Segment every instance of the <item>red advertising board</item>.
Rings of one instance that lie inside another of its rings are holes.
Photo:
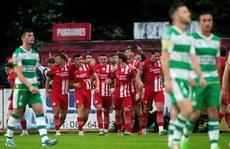
[[[52,40],[55,41],[65,41],[82,40],[90,40],[91,38],[91,24],[89,23],[69,23],[65,24],[55,24],[53,25],[53,29]]]

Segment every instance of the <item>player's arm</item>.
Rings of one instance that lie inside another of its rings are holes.
[[[135,78],[137,86],[140,90],[141,89],[143,88],[143,82],[141,80],[141,75],[144,73],[142,71],[138,70],[137,69],[136,80]]]
[[[15,66],[15,70],[17,74],[17,76],[21,82],[27,86],[32,94],[34,94],[38,93],[38,89],[35,87],[30,83],[29,83],[22,73],[22,66]]]
[[[98,93],[100,91],[99,84],[99,82],[100,84],[99,79],[96,73],[94,73],[90,76],[92,76],[94,81],[95,81],[96,86],[95,91],[96,92]]]
[[[50,81],[52,80],[50,76],[49,75],[49,71],[46,78],[45,86],[46,96],[47,97],[48,97],[48,93],[50,85]]]
[[[229,63],[228,65],[227,63],[224,70],[224,72],[222,80],[221,96],[222,99],[227,99],[228,97],[229,82],[230,67]]]
[[[200,85],[203,87],[206,86],[206,81],[204,79],[201,71],[200,66],[198,62],[195,54],[190,54],[191,64],[193,69],[198,76],[200,81]]]
[[[165,80],[165,88],[167,92],[172,92],[172,84],[170,75],[169,64],[169,52],[165,51],[162,51],[162,69],[164,74]]]
[[[10,101],[12,101],[13,97],[13,95],[14,87],[10,88],[12,89],[11,94],[8,99]]]
[[[162,40],[161,42],[162,46],[162,54],[161,52],[162,60],[162,68],[165,80],[165,88],[167,92],[172,92],[173,88],[172,87],[172,83],[170,74],[169,61],[169,57],[170,55],[169,50],[173,48],[170,41],[170,36],[166,35],[165,35]]]
[[[221,68],[220,57],[216,57],[216,67],[218,74],[219,77],[221,77]]]

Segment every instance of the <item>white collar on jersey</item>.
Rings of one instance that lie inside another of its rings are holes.
[[[197,35],[198,34],[203,38],[207,40],[210,40],[213,36],[213,34],[212,34],[208,37],[203,36],[200,31],[197,31]]]
[[[188,33],[185,31],[183,31],[176,26],[174,24],[172,27],[180,33],[183,34],[181,35]]]

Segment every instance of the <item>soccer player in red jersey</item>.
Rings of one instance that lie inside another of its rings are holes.
[[[8,76],[7,75],[7,79],[9,82],[10,86],[12,90],[10,97],[7,99],[10,100],[10,101],[8,109],[7,118],[6,123],[8,123],[9,117],[12,115],[13,111],[13,92],[14,88],[15,78],[16,77],[15,74],[13,63],[7,63],[5,66],[5,71]],[[20,136],[25,136],[29,135],[27,130],[27,126],[26,119],[24,117],[24,116],[20,118],[20,122],[22,129],[22,134],[21,132]],[[23,112],[25,113],[25,109],[26,111],[25,107]]]
[[[229,97],[230,93],[230,91],[228,88],[228,95],[229,93],[227,100],[222,98],[221,101],[221,105],[218,116],[219,117],[219,121],[220,123],[223,118],[224,116],[226,121],[226,122],[229,128],[230,128],[230,95]],[[224,71],[226,64],[226,60],[228,56],[229,51],[227,49],[223,48],[222,47],[220,53],[221,51],[220,61],[221,69],[220,82],[222,87],[222,82]]]
[[[113,75],[113,76],[115,80],[114,101],[115,119],[117,126],[119,135],[120,133],[121,135],[122,120],[122,116],[124,111],[125,126],[126,132],[125,131],[124,135],[132,135],[132,129],[131,125],[132,125],[131,119],[131,115],[130,110],[132,107],[132,102],[131,98],[130,89],[131,79],[134,78],[135,78],[133,69],[135,69],[135,68],[126,64],[127,56],[126,58],[125,54],[120,52],[120,53],[116,54],[118,55],[118,67],[114,70]]]
[[[141,98],[137,98],[136,100],[137,88],[135,82],[135,78],[132,78],[130,86],[130,91],[132,102],[131,115],[132,125],[131,123],[132,130],[135,122],[135,111],[137,112],[139,125],[140,130],[139,128],[138,134],[140,135],[142,134],[141,127],[142,108],[142,103]],[[131,66],[137,68],[134,70],[137,70],[138,69],[140,65],[140,61],[134,59],[134,53],[136,46],[131,45],[129,46],[128,46],[125,52],[127,59],[126,63]],[[136,75],[136,72],[135,73]]]
[[[110,122],[109,111],[112,104],[111,87],[109,82],[111,77],[112,71],[112,66],[109,65],[107,55],[104,53],[100,53],[98,57],[99,63],[99,64],[94,65],[94,69],[99,79],[100,85],[100,92],[98,93],[94,93],[94,104],[97,110],[97,119],[99,130],[99,135],[103,135],[106,133],[108,133],[108,127]],[[102,116],[102,109],[104,113],[104,119]],[[104,124],[104,128],[103,130],[103,126]]]
[[[51,80],[53,81],[51,90],[50,97],[52,102],[52,106],[54,114],[53,120],[54,122],[56,133],[56,135],[61,135],[60,128],[64,122],[66,118],[68,107],[68,102],[69,82],[69,76],[70,70],[69,65],[66,64],[67,60],[67,58],[65,54],[61,53],[55,56],[55,65],[51,68],[50,72],[48,72],[45,86],[46,88],[46,94],[47,98],[48,96],[49,85]]]
[[[163,128],[164,124],[164,118],[163,114],[164,106],[164,99],[165,99],[163,90],[162,79],[162,71],[161,60],[160,58],[161,54],[160,50],[154,48],[151,52],[151,58],[144,61],[143,63],[144,64],[139,67],[139,70],[136,77],[139,85],[138,85],[141,89],[143,86],[143,84],[141,80],[141,73],[142,75],[143,73],[145,82],[144,87],[145,89],[143,102],[144,106],[143,110],[141,128],[142,126],[142,132],[144,136],[146,133],[146,126],[148,118],[148,114],[152,105],[154,99],[157,111],[157,122],[159,130],[159,134],[165,134],[168,132]]]
[[[74,57],[75,68],[71,69],[70,78],[71,78],[70,85],[74,87],[75,89],[75,100],[76,106],[78,110],[78,114],[77,118],[79,135],[81,136],[84,135],[83,131],[83,127],[86,122],[87,122],[89,113],[91,108],[91,93],[92,85],[91,76],[96,83],[95,93],[99,93],[100,89],[99,88],[99,80],[93,68],[88,64],[83,64],[83,57],[79,54],[74,54],[73,59]]]

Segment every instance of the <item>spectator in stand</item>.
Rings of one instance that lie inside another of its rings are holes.
[[[1,75],[0,80],[0,85],[2,85],[7,88],[10,88],[10,85],[7,79],[7,75],[5,71],[5,65],[9,62],[13,63],[12,62],[12,56],[11,58],[10,56],[6,58],[5,61],[0,69],[0,77]]]
[[[10,97],[7,99],[10,101],[8,109],[7,116],[6,124],[8,124],[8,121],[13,112],[13,93],[14,89],[15,77],[16,77],[15,75],[13,63],[6,63],[5,66],[5,71],[7,75],[7,79],[10,85],[12,90],[11,93]],[[27,129],[27,125],[25,117],[24,119],[24,114],[26,110],[26,108],[24,108],[23,115],[20,119],[20,123],[22,128],[22,132],[20,136],[25,136],[29,135]]]

